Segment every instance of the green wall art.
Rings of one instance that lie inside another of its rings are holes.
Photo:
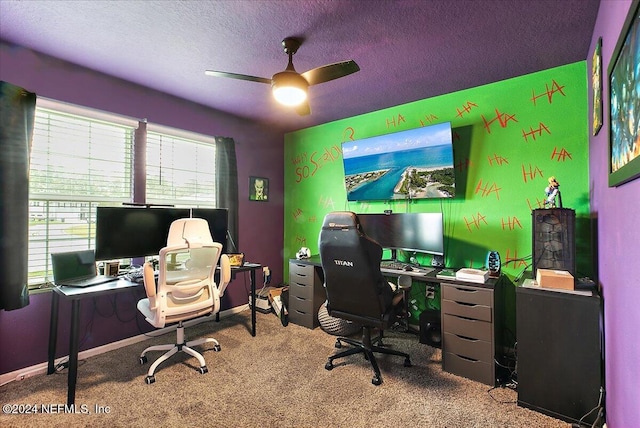
[[[571,64],[515,78],[369,113],[290,133],[285,136],[284,277],[288,278],[288,259],[293,258],[300,247],[308,247],[313,255],[318,253],[318,236],[324,215],[335,210],[347,210],[359,213],[380,213],[390,209],[395,213],[422,212],[443,212],[446,268],[484,267],[488,250],[498,251],[501,257],[503,274],[516,279],[532,266],[532,209],[544,208],[545,192],[549,177],[555,176],[561,186],[563,207],[576,210],[576,255],[578,276],[591,276],[591,229],[589,222],[588,144],[589,128],[586,61]],[[341,153],[343,142],[436,124],[451,121],[454,145],[455,197],[445,199],[369,201],[347,202]],[[421,264],[430,265],[429,255],[400,253],[399,257],[415,257]]]

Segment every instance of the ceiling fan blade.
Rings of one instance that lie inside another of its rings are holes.
[[[209,76],[231,78],[241,80],[257,82],[262,83],[271,84],[271,79],[246,75],[227,72],[216,71],[210,70],[205,70],[205,74]]]
[[[301,116],[305,116],[311,114],[310,106],[308,100],[295,108],[296,112]]]
[[[348,60],[315,68],[301,74],[308,82],[310,86],[330,81],[356,72],[360,70],[360,68],[354,60]]]

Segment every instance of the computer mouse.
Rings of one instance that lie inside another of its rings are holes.
[[[412,266],[408,265],[405,265],[403,268],[403,270],[408,271],[412,271],[414,270]]]

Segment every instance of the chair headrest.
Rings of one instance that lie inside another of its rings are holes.
[[[176,220],[171,224],[168,236],[167,243],[169,245],[177,245],[186,244],[192,248],[196,248],[201,247],[205,244],[211,244],[213,241],[209,228],[208,223],[205,219],[195,218],[185,218]]]
[[[326,215],[323,222],[322,229],[327,230],[339,230],[358,229],[360,228],[360,224],[356,214],[352,212],[348,211],[334,211],[336,212],[331,212]]]

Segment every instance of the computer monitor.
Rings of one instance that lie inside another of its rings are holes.
[[[173,221],[182,218],[190,218],[190,208],[116,207],[98,207],[96,213],[96,260],[102,261],[114,259],[131,258],[158,255],[161,248],[165,247],[169,229]]]
[[[403,250],[420,252],[440,256],[444,256],[443,218],[441,213],[393,213],[391,214],[358,214],[362,229],[366,235],[377,241],[384,248],[394,250]]]
[[[228,209],[198,208],[150,207],[98,207],[96,214],[96,260],[105,260],[151,256],[158,255],[161,248],[165,247],[169,229],[172,222],[177,219],[193,217],[207,220],[212,237],[214,241],[223,244],[223,252],[227,252]]]
[[[191,208],[191,218],[202,218],[207,220],[212,237],[214,242],[220,242],[223,246],[223,253],[228,253],[227,235],[228,227],[228,209],[200,208]]]

